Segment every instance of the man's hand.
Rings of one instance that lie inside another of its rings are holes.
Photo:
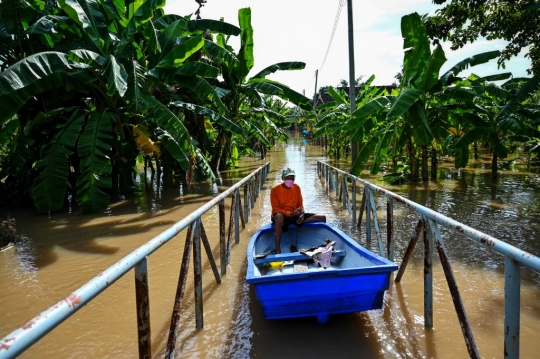
[[[299,215],[297,222],[297,224],[301,224],[304,220],[304,214],[302,213],[303,214]]]
[[[291,213],[291,217],[294,217],[303,215],[304,212],[302,208],[298,208],[292,212]]]

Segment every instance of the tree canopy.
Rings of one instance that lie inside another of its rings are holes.
[[[433,0],[434,3],[439,5],[447,3],[444,7],[436,11],[435,15],[424,18],[427,33],[430,39],[441,39],[452,43],[452,50],[455,50],[475,41],[481,36],[489,40],[501,39],[509,42],[503,51],[502,50],[498,60],[498,65],[504,68],[506,61],[519,54],[523,48],[528,52],[524,55],[532,61],[531,67],[527,70],[529,74],[540,74],[540,2],[535,0]]]

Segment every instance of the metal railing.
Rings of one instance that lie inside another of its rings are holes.
[[[23,352],[89,302],[133,268],[135,272],[135,284],[137,313],[139,358],[151,358],[151,339],[148,270],[147,257],[177,235],[184,229],[188,228],[172,315],[166,351],[166,358],[173,358],[175,354],[175,345],[180,326],[181,308],[191,253],[194,257],[194,282],[196,329],[203,328],[201,241],[207,255],[216,280],[220,284],[221,278],[202,221],[202,215],[217,205],[219,206],[220,242],[220,253],[221,275],[225,275],[232,248],[232,238],[234,233],[236,244],[240,239],[240,221],[243,229],[269,171],[269,162],[268,162],[237,183],[166,230],[123,258],[81,287],[19,328],[0,340],[0,359],[14,358]],[[225,199],[232,194],[228,236],[225,236]],[[240,190],[244,186],[244,201],[242,206]]]
[[[394,253],[394,221],[393,216],[394,202],[400,203],[417,212],[419,217],[395,279],[396,282],[400,282],[421,233],[424,233],[424,327],[433,329],[433,292],[432,259],[435,246],[439,255],[470,358],[480,358],[474,337],[452,269],[439,228],[439,225],[455,230],[478,243],[488,247],[505,256],[504,358],[519,359],[520,317],[520,281],[521,266],[540,272],[540,258],[416,203],[318,160],[317,167],[319,177],[324,179],[331,190],[335,190],[336,196],[352,215],[352,222],[360,229],[364,212],[366,213],[365,227],[367,245],[370,246],[372,231],[372,220],[381,255],[393,261]],[[373,192],[386,196],[387,225],[386,252],[378,219]],[[357,183],[363,186],[363,192],[358,219],[357,214],[356,197]],[[351,180],[351,196],[349,199],[348,184]]]

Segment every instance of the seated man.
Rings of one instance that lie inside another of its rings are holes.
[[[274,226],[275,241],[276,245],[275,252],[277,254],[281,253],[280,243],[282,232],[287,232],[290,224],[294,224],[299,227],[304,223],[313,222],[326,222],[326,216],[322,215],[318,215],[311,213],[304,213],[303,203],[303,199],[300,186],[294,183],[295,177],[295,171],[287,167],[282,173],[282,177],[283,183],[275,185],[271,190],[270,198],[272,209],[271,219]]]

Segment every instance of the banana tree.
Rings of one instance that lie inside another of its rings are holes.
[[[32,152],[21,171],[13,172],[19,162],[10,161],[9,166],[2,165],[2,178],[7,178],[5,183],[16,185],[15,179],[26,174],[34,203],[40,212],[55,210],[63,206],[68,188],[84,212],[92,212],[106,207],[124,178],[127,187],[135,165],[135,157],[139,151],[154,147],[153,153],[170,157],[186,172],[192,168],[198,153],[182,120],[184,115],[169,104],[178,97],[176,89],[181,88],[198,95],[202,102],[224,112],[225,108],[218,93],[204,78],[216,78],[220,74],[217,68],[193,59],[205,45],[204,32],[221,32],[231,36],[240,33],[237,27],[218,21],[194,21],[175,15],[165,15],[161,9],[166,2],[157,0],[137,3],[117,1],[112,4],[93,1],[61,1],[44,16],[38,10],[43,2],[25,2],[26,8],[36,7],[35,17],[24,19],[35,36],[56,50],[27,55],[0,73],[0,100],[3,110],[0,114],[1,136],[15,145],[9,159],[23,158],[30,142]],[[231,122],[210,109],[211,119],[240,132]],[[140,136],[144,127],[150,132],[136,141],[135,135]],[[11,59],[13,48],[0,55]],[[11,9],[16,14],[22,14],[17,7]],[[21,31],[21,27],[13,27],[14,31]]]
[[[316,130],[313,135],[317,138],[324,135],[328,136],[330,148],[328,153],[337,155],[338,157],[341,149],[349,148],[351,141],[351,137],[355,131],[347,131],[343,125],[350,117],[350,104],[348,94],[342,89],[337,90],[330,86],[326,89],[334,101],[328,103],[321,106],[317,107],[317,120],[314,126]],[[376,77],[373,75],[364,82],[357,84],[356,103],[357,107],[361,107],[366,103],[373,99],[387,94],[385,87],[371,86]]]
[[[498,56],[499,52],[494,51],[477,55],[461,61],[440,77],[438,72],[447,60],[439,43],[431,50],[424,26],[419,15],[415,13],[402,17],[401,27],[404,40],[404,66],[401,84],[398,94],[379,98],[359,107],[345,126],[346,130],[354,132],[352,139],[365,142],[350,172],[358,174],[367,161],[373,156],[371,173],[377,173],[379,164],[387,154],[398,156],[404,147],[407,153],[412,181],[419,180],[419,171],[416,154],[419,148],[422,155],[422,176],[425,181],[428,177],[427,166],[427,154],[429,146],[438,146],[444,137],[447,116],[446,111],[455,109],[455,104],[449,105],[441,99],[450,94],[446,91],[452,91],[452,85],[459,79],[456,75],[468,67],[483,63]],[[383,127],[366,135],[365,126],[373,121],[373,117],[384,115]]]
[[[251,8],[239,9],[238,16],[240,31],[240,48],[236,54],[233,49],[228,43],[228,37],[222,34],[218,34],[215,43],[208,43],[203,53],[209,57],[214,65],[220,68],[223,80],[215,85],[223,95],[221,99],[226,109],[225,116],[243,129],[244,133],[234,141],[239,143],[244,142],[243,138],[253,137],[266,146],[272,146],[272,141],[265,136],[264,127],[269,125],[273,117],[268,111],[263,117],[257,115],[265,111],[264,106],[263,96],[275,96],[307,110],[312,109],[308,98],[294,91],[284,84],[265,78],[277,71],[299,70],[304,68],[306,64],[299,62],[283,62],[269,66],[253,76],[248,77],[250,72],[254,65],[253,42],[253,28],[251,24]],[[235,149],[233,142],[233,134],[228,128],[220,127],[217,133],[216,142],[211,161],[211,167],[216,170],[227,168],[231,154]],[[213,56],[216,51],[224,55],[219,57]]]
[[[463,119],[472,125],[470,130],[465,133],[456,143],[456,167],[466,167],[469,158],[468,151],[470,144],[477,141],[481,141],[488,144],[492,150],[492,177],[496,178],[498,174],[498,159],[503,159],[507,157],[510,151],[508,147],[510,143],[520,142],[527,143],[533,138],[539,138],[538,123],[534,121],[529,121],[527,117],[521,115],[526,111],[520,111],[521,104],[534,92],[539,89],[539,79],[538,75],[532,78],[519,78],[510,80],[500,86],[493,84],[486,84],[485,78],[477,78],[473,76],[471,89],[477,93],[475,111]]]

